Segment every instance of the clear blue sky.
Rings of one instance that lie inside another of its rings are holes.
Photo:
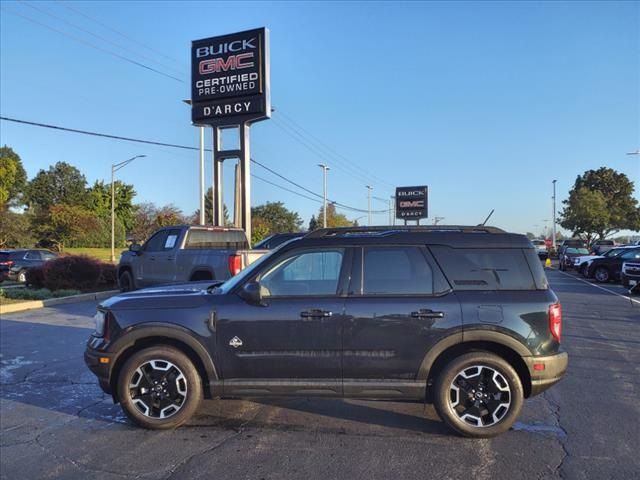
[[[478,224],[495,207],[491,223],[516,231],[539,231],[551,217],[551,181],[556,177],[559,201],[565,198],[577,175],[588,169],[608,166],[623,172],[640,184],[640,157],[624,154],[640,147],[640,12],[638,2],[378,2],[328,3],[99,2],[1,2],[0,111],[5,116],[108,133],[197,146],[197,129],[191,126],[189,108],[180,102],[189,96],[189,52],[191,40],[262,26],[271,29],[273,119],[256,124],[252,130],[253,157],[320,194],[322,189],[320,161],[330,164],[329,197],[344,203],[366,209],[366,183],[374,186],[373,195],[388,199],[394,185],[430,185],[430,215],[445,217],[444,223]],[[148,155],[118,172],[138,191],[136,202],[174,203],[189,214],[198,207],[197,153],[80,136],[1,122],[0,142],[14,148],[20,154],[30,177],[59,160],[78,166],[90,182],[109,178],[111,164],[138,154]],[[308,220],[319,204],[253,180],[253,204],[281,200]],[[317,153],[286,132],[291,119],[343,156]],[[182,83],[124,61],[74,39],[93,44],[184,79]],[[284,186],[283,181],[255,166],[252,172]],[[374,215],[375,224],[387,223],[387,215]],[[225,191],[231,193],[230,168]],[[374,208],[385,209],[384,203],[374,200]],[[46,28],[43,24],[64,32],[72,38]],[[99,20],[103,26],[82,15]]]

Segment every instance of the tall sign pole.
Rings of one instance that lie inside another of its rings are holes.
[[[327,171],[331,169],[325,164],[319,164],[317,165],[323,169],[323,228],[327,228]]]
[[[199,127],[199,188],[200,194],[199,203],[200,207],[199,222],[200,225],[205,225],[205,155],[205,127]]]
[[[553,222],[552,227],[552,233],[553,237],[552,242],[553,249],[555,252],[556,246],[556,184],[557,180],[554,179],[552,182],[553,184],[553,199],[552,206],[553,210],[552,221]]]
[[[239,202],[241,227],[251,239],[250,150],[250,127],[252,123],[270,118],[271,114],[269,53],[269,31],[265,27],[252,30],[203,39],[192,42],[191,56],[192,60],[191,98],[192,106],[192,121],[194,125],[211,127],[213,140],[213,225],[224,226],[223,171],[223,161],[229,159],[237,159],[239,164],[240,188]],[[222,132],[226,129],[236,129],[240,135],[240,148],[224,149],[222,143]]]
[[[371,190],[374,188],[371,186],[367,185],[366,187],[368,190],[368,226],[371,226],[372,221],[371,212]]]

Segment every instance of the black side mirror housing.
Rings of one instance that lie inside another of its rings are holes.
[[[251,304],[256,305],[263,305],[262,300],[261,292],[261,288],[259,282],[253,281],[245,284],[240,291],[240,296],[246,301]]]
[[[129,247],[129,251],[138,255],[141,255],[142,251],[142,249],[141,245],[137,244],[131,244]]]

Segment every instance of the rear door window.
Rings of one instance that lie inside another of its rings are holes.
[[[430,295],[434,293],[433,280],[433,272],[425,257],[419,247],[368,247],[364,249],[363,270],[363,295]]]
[[[454,248],[443,246],[431,246],[431,250],[435,257],[442,267],[446,276],[455,290],[531,290],[536,289],[536,284],[524,252],[520,249],[470,249]]]

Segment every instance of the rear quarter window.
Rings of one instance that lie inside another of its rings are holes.
[[[539,261],[533,249],[529,252],[521,249],[480,249],[454,248],[443,246],[432,246],[430,249],[446,275],[454,290],[535,290],[541,288],[546,288],[546,279]],[[527,252],[536,259],[533,264],[527,259]],[[531,273],[537,266],[540,272]]]

